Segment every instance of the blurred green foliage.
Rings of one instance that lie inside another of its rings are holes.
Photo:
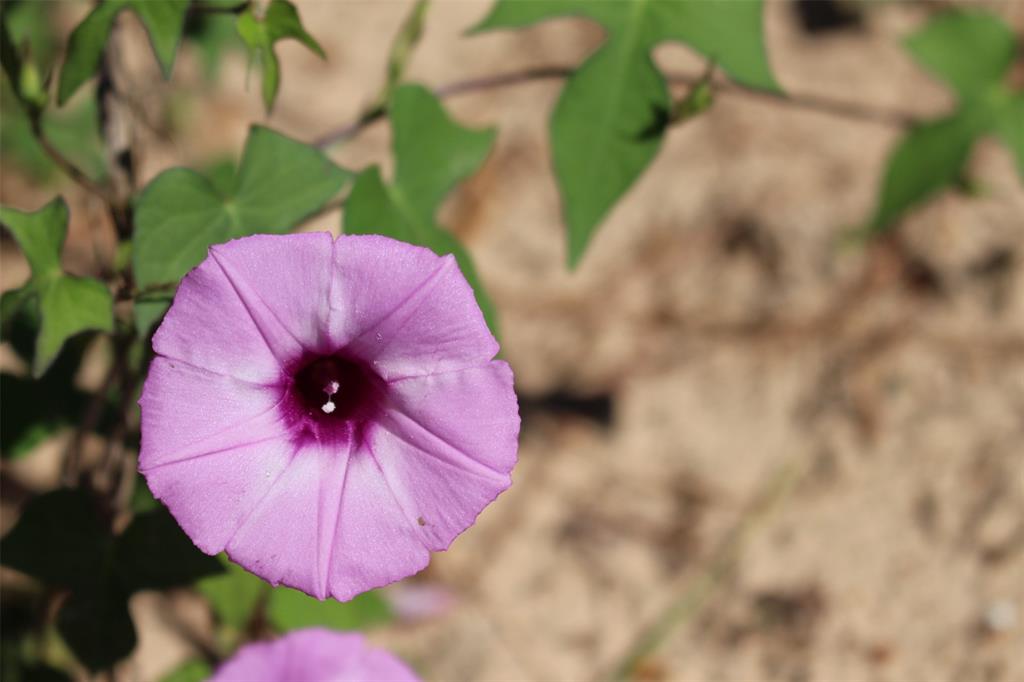
[[[60,76],[58,92],[58,103],[63,105],[80,86],[96,74],[100,68],[107,41],[117,15],[124,9],[132,9],[139,17],[147,31],[155,54],[166,77],[170,77],[190,0],[102,0],[76,28],[69,37],[67,50]]]
[[[89,177],[99,182],[106,177],[106,163],[98,128],[98,113],[94,94],[90,92],[86,97],[78,98],[62,109],[46,109],[41,116],[42,131],[57,150],[74,163]],[[57,175],[58,168],[46,153],[33,133],[30,118],[14,96],[9,83],[5,80],[0,85],[0,143],[4,156],[37,182],[52,182]]]
[[[985,12],[956,10],[939,15],[907,39],[905,45],[912,56],[926,69],[953,89],[957,96],[957,108],[950,115],[914,126],[898,144],[890,155],[870,229],[877,233],[890,230],[907,211],[945,188],[962,183],[966,164],[975,142],[983,135],[998,135],[1014,154],[1020,176],[1024,179],[1024,91],[1012,91],[1006,83],[1016,50],[1014,35],[1008,26],[996,17]]]
[[[652,2],[645,0],[614,2],[591,2],[587,0],[500,0],[475,31],[522,27],[559,16],[583,16],[599,23],[607,30],[607,41],[567,80],[551,120],[552,153],[568,230],[568,264],[575,267],[599,224],[657,155],[673,109],[666,79],[652,61],[651,50],[664,41],[679,41],[704,54],[738,82],[751,88],[781,92],[769,65],[763,37],[762,4],[759,0],[708,0],[700,2]]]
[[[69,215],[67,206],[63,199],[56,199],[37,211],[28,213],[0,206],[0,222],[11,232],[29,263],[33,274],[27,284],[12,292],[5,292],[3,306],[5,319],[25,305],[37,310],[41,322],[37,338],[32,369],[34,377],[40,377],[51,364],[68,338],[87,330],[111,331],[113,325],[112,298],[104,283],[91,278],[73,277],[64,273],[60,261],[60,252],[65,240]]]
[[[262,71],[262,93],[265,106],[268,112],[272,109],[279,88],[280,78],[280,66],[275,50],[275,43],[288,38],[296,39],[322,58],[326,60],[326,55],[318,43],[302,26],[298,12],[294,5],[286,0],[272,0],[261,17],[255,6],[251,6],[239,15],[236,26],[238,33],[251,51],[260,60]]]
[[[117,536],[112,535],[108,513],[101,502],[82,489],[60,489],[34,498],[27,504],[13,529],[0,542],[0,561],[50,585],[72,590],[57,614],[57,628],[78,659],[92,671],[108,668],[129,653],[135,646],[136,636],[126,602],[131,594],[142,589],[162,589],[190,584],[200,578],[224,570],[216,560],[201,553],[163,507],[136,515],[124,532]]]
[[[250,573],[228,559],[225,554],[220,554],[219,561],[226,570],[223,574],[206,578],[198,582],[196,587],[208,600],[220,623],[229,627],[238,632],[244,631],[252,620],[255,610],[270,589],[270,585],[254,574]]]
[[[325,627],[340,630],[352,630],[363,629],[388,622],[392,618],[389,604],[375,591],[367,592],[359,595],[347,602],[340,602],[333,600],[320,601],[294,589],[278,587],[270,594],[267,606],[267,618],[278,631],[283,632],[310,627]]]
[[[204,661],[196,659],[187,662],[177,668],[161,680],[161,682],[203,682],[209,679],[212,673],[211,667]]]

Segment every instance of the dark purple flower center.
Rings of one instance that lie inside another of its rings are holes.
[[[297,362],[282,403],[284,415],[295,439],[302,441],[313,440],[338,444],[363,442],[368,428],[381,411],[385,400],[385,382],[363,362],[339,354],[335,355],[306,357]]]

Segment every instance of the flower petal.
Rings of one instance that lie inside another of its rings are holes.
[[[357,633],[340,633],[318,628],[293,631],[273,642],[260,642],[247,644],[217,670],[210,682],[252,682],[256,680],[300,680],[304,682],[360,682],[372,680],[382,682],[417,682],[418,678],[404,663],[386,651],[369,646],[364,635]]]
[[[140,401],[142,420],[142,442],[139,464],[142,470],[216,451],[274,437],[284,438],[287,431],[276,410],[282,392],[277,387],[251,383],[199,368],[180,360],[157,357],[152,361]]]
[[[195,366],[248,381],[271,383],[279,380],[281,373],[281,361],[257,326],[232,285],[216,261],[209,257],[184,278],[178,288],[174,302],[154,336],[152,346],[158,355],[185,361]]]
[[[430,558],[416,529],[403,514],[374,459],[364,450],[356,450],[350,458],[345,485],[341,495],[329,572],[330,594],[339,600],[346,601],[367,590],[385,585],[418,572],[426,566]]]
[[[226,546],[228,554],[235,561],[273,584],[281,583],[304,591],[321,599],[331,596],[343,601],[423,569],[429,557],[415,529],[402,514],[373,459],[363,452],[336,452],[316,444],[309,444],[298,451],[287,469]],[[267,541],[272,538],[275,552],[267,552]]]
[[[426,249],[375,236],[343,236],[335,242],[335,278],[332,295],[332,338],[349,352],[373,364],[374,369],[386,380],[481,365],[492,359],[499,349],[497,343],[487,327],[470,287],[461,273],[453,256],[439,257]]]
[[[333,250],[333,238],[328,232],[282,235],[256,235],[212,247],[210,252],[238,291],[248,310],[264,333],[289,337],[282,340],[282,348],[293,349],[296,342],[303,350],[326,351],[330,346],[327,333]]]
[[[222,550],[281,477],[292,460],[294,448],[282,439],[272,439],[253,444],[242,445],[196,457],[171,462],[143,471],[152,494],[165,504],[188,535],[202,551],[214,555]]]
[[[509,474],[516,461],[519,419],[511,372],[506,362],[493,362],[484,367],[406,379],[392,383],[389,388],[390,406],[372,440],[373,453],[408,517],[419,525],[429,549],[436,551],[446,549],[457,535],[470,526],[484,507],[512,483]]]
[[[322,599],[326,597],[326,570],[337,513],[337,502],[340,489],[344,484],[349,457],[347,451],[335,452],[310,442],[298,448],[288,467],[227,544],[227,552],[233,560],[275,585],[281,583],[301,590]],[[268,551],[268,543],[273,543],[273,551]]]

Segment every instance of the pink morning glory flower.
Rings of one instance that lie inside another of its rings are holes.
[[[154,495],[162,500],[198,547],[211,555],[226,550],[231,559],[272,583],[292,586],[319,598],[346,599],[420,571],[429,562],[429,552],[444,550],[511,481],[520,423],[511,369],[494,358],[498,347],[454,258],[380,236],[341,236],[317,233],[278,236],[258,235],[211,247],[208,258],[182,280],[173,304],[152,340],[156,354],[142,393],[142,439],[139,467]]]
[[[217,670],[209,682],[419,682],[419,678],[399,659],[387,652],[370,646],[361,633],[340,633],[318,628],[295,631],[272,642],[251,643],[240,648],[237,653]]]

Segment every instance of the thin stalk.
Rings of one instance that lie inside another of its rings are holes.
[[[694,618],[704,607],[721,584],[734,575],[743,546],[754,529],[763,524],[773,511],[778,508],[801,477],[804,468],[802,460],[795,457],[782,465],[757,493],[749,506],[723,540],[713,555],[707,569],[686,586],[677,597],[668,604],[657,619],[646,629],[641,632],[632,645],[614,668],[609,680],[616,682],[628,680],[639,664],[659,647],[673,631]]]
[[[913,115],[900,111],[866,106],[851,102],[812,94],[777,94],[745,87],[731,82],[716,80],[713,85],[719,94],[745,96],[771,101],[781,105],[808,110],[856,121],[903,128],[913,125],[916,120]],[[491,76],[454,82],[433,89],[436,96],[443,99],[456,96],[545,80],[555,80],[567,78],[575,72],[574,67],[558,66],[545,66]],[[353,121],[318,138],[313,144],[322,149],[330,147],[353,137],[363,129],[384,118],[387,112],[383,105],[376,103],[364,111]],[[704,76],[700,74],[671,73],[666,75],[668,82],[693,86],[701,83]]]

